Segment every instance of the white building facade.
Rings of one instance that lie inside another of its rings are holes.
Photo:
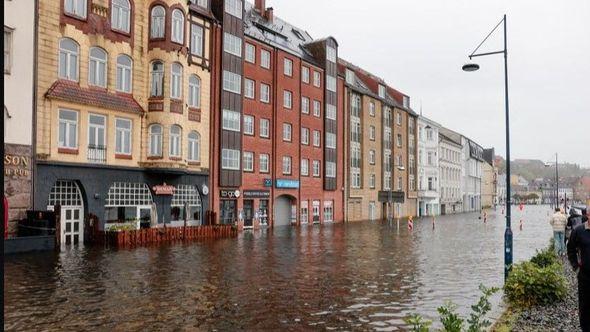
[[[417,216],[431,216],[440,214],[440,186],[439,181],[440,177],[439,170],[439,130],[441,126],[437,123],[420,115],[417,122],[418,128],[418,162],[417,166],[418,174],[418,193]]]
[[[463,212],[462,170],[463,166],[463,151],[460,137],[454,138],[448,133],[444,133],[441,131],[439,135],[439,145],[440,201],[440,210],[441,214],[451,214]]]
[[[481,211],[481,200],[482,188],[481,184],[482,180],[483,152],[483,148],[471,140],[463,136],[462,141],[464,162],[463,175],[463,211],[466,212]]]

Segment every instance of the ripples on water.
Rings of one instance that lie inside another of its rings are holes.
[[[5,330],[12,330],[176,330],[234,330],[238,329],[307,330],[345,329],[391,331],[404,328],[403,317],[415,311],[436,320],[436,308],[449,299],[458,304],[460,312],[465,314],[479,296],[478,285],[501,286],[503,279],[503,247],[504,219],[499,210],[490,212],[486,225],[475,213],[437,217],[434,231],[430,219],[416,221],[412,234],[403,222],[399,227],[378,222],[369,222],[295,228],[288,227],[258,232],[244,232],[237,238],[130,250],[72,249],[59,253],[30,254],[7,257],[5,263]],[[548,207],[526,207],[523,213],[514,209],[513,220],[515,261],[527,259],[538,249],[546,246],[551,235],[548,219]],[[520,232],[518,220],[524,219],[524,229]],[[496,304],[493,316],[501,311]],[[497,305],[501,297],[492,299]]]

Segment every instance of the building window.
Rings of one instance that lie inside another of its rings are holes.
[[[240,113],[238,112],[233,111],[224,109],[223,111],[222,118],[222,129],[227,130],[239,132],[240,130]]]
[[[290,175],[292,170],[291,169],[291,157],[288,156],[284,156],[283,158],[282,169],[282,173],[285,175]]]
[[[260,154],[259,156],[259,160],[260,164],[259,167],[259,171],[262,173],[268,173],[269,171],[269,155],[267,154]]]
[[[292,125],[288,123],[284,123],[283,126],[283,141],[287,141],[290,142],[292,138]]]
[[[305,145],[309,145],[309,129],[307,128],[302,128],[301,135],[301,143]]]
[[[369,153],[369,162],[372,166],[373,165],[376,163],[375,158],[375,150],[370,150]]]
[[[149,156],[155,156],[162,157],[162,126],[158,124],[154,124],[149,127]]]
[[[64,7],[65,12],[68,14],[76,16],[85,19],[87,16],[87,0],[65,0]]]
[[[320,219],[320,201],[318,200],[314,200],[313,202],[312,200],[312,204],[313,222],[315,223],[319,223]]]
[[[171,40],[176,43],[183,44],[184,42],[184,16],[183,12],[179,9],[174,9],[172,13],[172,25],[171,30],[172,28]]]
[[[237,94],[241,94],[241,76],[237,74],[233,73],[229,71],[223,71],[223,88],[225,91],[232,92]]]
[[[400,147],[402,146],[402,136],[401,134],[397,134],[397,146]]]
[[[194,4],[196,3],[197,5],[206,9],[208,8],[208,0],[190,0],[190,2]]]
[[[321,87],[321,76],[320,72],[314,71],[314,86],[317,87]]]
[[[232,54],[238,57],[242,57],[242,39],[227,32],[225,32],[224,35],[224,51],[230,54]]]
[[[270,121],[267,119],[261,119],[260,122],[260,136],[264,138],[269,138],[269,133]]]
[[[337,118],[336,112],[337,113],[335,105],[327,104],[326,107],[326,117],[327,119],[336,120]]]
[[[262,83],[261,84],[260,97],[260,101],[264,103],[269,103],[270,101],[270,86],[266,84]]]
[[[328,90],[333,92],[337,92],[337,81],[335,77],[328,75],[326,77],[326,86]]]
[[[316,147],[320,147],[321,145],[321,136],[320,131],[314,130],[313,133],[313,145]]]
[[[190,161],[199,162],[200,160],[200,134],[196,131],[191,131],[188,136],[188,160]]]
[[[254,116],[244,115],[244,134],[247,135],[254,135]]]
[[[401,125],[402,119],[401,121],[402,117],[401,112],[396,112],[396,123],[397,125]]]
[[[320,101],[316,100],[314,100],[313,106],[314,104],[313,110],[314,116],[317,117],[321,117],[321,105]]]
[[[379,97],[384,98],[386,97],[386,91],[385,86],[381,85],[379,85],[378,89],[378,93]]]
[[[240,0],[226,0],[225,3],[225,12],[236,17],[241,19],[242,17],[242,1]]]
[[[346,83],[350,85],[354,85],[355,83],[355,75],[353,71],[349,69],[346,69],[345,77],[346,81]]]
[[[328,46],[326,48],[326,56],[327,60],[332,62],[335,63],[336,63],[337,57],[337,52],[335,48]]]
[[[201,200],[196,186],[180,184],[176,186],[171,202],[171,212],[172,220],[175,221],[183,220],[184,216],[186,216],[187,220],[196,222],[200,225],[201,217]],[[185,207],[189,208],[185,212]]]
[[[245,59],[246,61],[251,63],[255,63],[256,59],[256,49],[255,45],[254,45],[247,43],[245,45]]]
[[[182,143],[181,139],[182,135],[182,130],[180,126],[176,125],[172,125],[170,128],[169,147],[169,153],[170,157],[180,157],[181,155],[181,151]]]
[[[196,24],[191,24],[191,40],[190,42],[191,54],[202,57],[203,55],[204,33],[203,27],[200,26]]]
[[[243,155],[243,170],[247,172],[253,172],[254,170],[254,153],[252,152],[244,152]]]
[[[307,159],[302,159],[301,162],[301,175],[304,176],[308,176],[309,174],[309,160]]]
[[[291,109],[292,107],[292,92],[285,90],[284,91],[284,102],[283,106],[288,109]]]
[[[255,99],[255,83],[254,81],[249,79],[245,79],[244,96],[249,99]]]
[[[302,82],[308,84],[309,84],[310,74],[310,69],[308,67],[302,66]]]
[[[310,99],[306,97],[302,97],[301,106],[301,112],[304,114],[309,114],[310,108]]]
[[[240,152],[239,150],[227,149],[222,149],[222,169],[233,170],[240,170]]]
[[[78,65],[79,47],[77,43],[71,39],[65,38],[60,40],[59,61],[59,77],[63,79],[74,81],[78,81]]]
[[[189,90],[188,103],[189,107],[196,108],[200,108],[201,82],[200,78],[199,77],[195,75],[191,75],[189,78]]]
[[[117,58],[117,78],[116,87],[117,91],[125,92],[127,93],[131,93],[132,87],[132,60],[129,56],[121,54]]]
[[[75,149],[78,145],[77,133],[78,119],[78,112],[69,110],[59,110],[59,147],[66,148],[71,148]]]
[[[316,177],[320,177],[320,170],[321,172],[320,161],[318,160],[313,160],[313,176]]]
[[[111,7],[111,26],[113,29],[129,33],[130,29],[130,13],[131,9],[130,4],[128,0],[112,0]]]
[[[324,222],[333,222],[333,201],[324,201]]]
[[[128,119],[116,118],[115,122],[116,128],[116,153],[120,154],[131,155],[132,138],[131,140],[132,130],[132,121]]]
[[[376,130],[375,126],[372,125],[369,127],[370,131],[369,136],[370,140],[374,141],[376,136]]]
[[[89,75],[88,79],[89,81],[89,85],[92,85],[102,87],[106,87],[107,58],[107,53],[103,49],[96,47],[90,48],[89,67]]]
[[[369,179],[369,188],[371,189],[375,189],[376,185],[376,178],[375,174],[370,174]]]
[[[163,95],[164,75],[164,65],[160,60],[152,62],[151,68],[151,97],[160,97]]]
[[[361,180],[360,169],[358,168],[351,168],[351,187],[357,189],[361,188]]]
[[[4,29],[4,73],[6,74],[10,74],[12,55],[12,32],[13,30],[5,26]]]
[[[64,206],[83,206],[81,193],[75,181],[57,180],[51,190],[49,196],[48,205],[51,206],[59,205]]]
[[[104,151],[106,148],[106,139],[105,135],[106,129],[106,117],[101,115],[89,114],[88,141],[88,157],[89,161],[106,161],[106,156],[104,155]]]
[[[152,8],[151,15],[151,38],[165,38],[165,18],[166,12],[163,6],[156,6]]]
[[[375,108],[376,110],[375,104],[372,100],[369,104],[369,115],[373,117],[375,116]]]
[[[326,133],[325,142],[325,147],[328,148],[332,149],[336,149],[336,134],[332,133]]]
[[[307,200],[301,202],[300,213],[300,221],[302,224],[306,224],[309,222],[308,217],[309,219],[308,213],[309,215],[308,206],[308,202]]]
[[[403,179],[402,177],[398,177],[398,183],[397,190],[400,191],[402,190],[403,184]]]
[[[270,52],[266,50],[261,50],[261,67],[263,68],[270,69]]]
[[[289,59],[285,58],[284,61],[284,75],[291,77],[293,73],[293,61]]]
[[[336,163],[334,162],[327,162],[325,163],[326,169],[326,177],[329,178],[335,178],[336,176]]]
[[[183,73],[182,67],[183,66],[178,63],[173,63],[171,66],[171,74],[170,97],[176,99],[181,99],[182,95],[182,71]]]
[[[408,108],[410,107],[410,98],[407,96],[403,96],[403,107]]]

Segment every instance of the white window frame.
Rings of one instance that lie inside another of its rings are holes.
[[[292,125],[289,123],[283,123],[283,141],[291,142],[292,140]]]
[[[321,135],[320,131],[316,130],[314,130],[313,133],[313,146],[316,147],[321,147]]]
[[[337,143],[336,144],[337,137],[336,139],[336,134],[327,132],[325,134],[325,147],[328,148],[332,149],[336,149]]]
[[[191,131],[189,133],[187,141],[188,141],[188,154],[187,159],[190,161],[195,162],[199,162],[200,160],[200,134],[196,131]],[[191,133],[192,134],[196,135],[196,137],[191,137]]]
[[[58,124],[59,122],[58,131],[58,145],[60,148],[73,149],[78,149],[78,132],[79,112],[74,110],[66,109],[59,109],[58,114]],[[70,113],[70,115],[75,115],[76,120],[66,119],[62,119],[62,112],[65,116],[66,113]],[[62,124],[64,127],[64,138],[61,137],[61,130]],[[74,144],[70,146],[70,141],[73,134]]]
[[[255,85],[256,85],[255,81],[247,78],[245,78],[244,87],[244,97],[250,99],[255,99]]]
[[[177,158],[182,156],[182,129],[180,126],[176,125],[171,125],[169,131],[169,156]],[[178,129],[178,133],[172,131],[175,130]]]
[[[327,161],[326,163],[325,161],[325,167],[326,177],[329,178],[336,178],[336,163]]]
[[[270,57],[270,52],[264,49],[261,49],[261,67],[266,69],[270,69],[271,63],[271,59],[270,61],[271,55]]]
[[[156,124],[151,124],[148,128],[148,133],[149,137],[148,144],[148,156],[161,157],[163,156],[162,146],[163,138],[163,126],[160,124],[154,123]],[[152,129],[159,127],[160,131],[159,133],[154,133]]]
[[[204,43],[204,31],[203,27],[197,24],[193,23],[191,23],[191,37],[190,44],[191,54],[201,57],[203,57]]]
[[[283,100],[283,107],[288,109],[292,109],[293,104],[292,95],[293,95],[291,91],[285,90],[284,89]]]
[[[314,76],[314,83],[313,85],[318,88],[321,87],[321,73],[317,71],[315,71],[313,72]]]
[[[222,114],[222,129],[236,132],[240,132],[241,130],[241,114],[238,112],[233,111],[225,109],[223,109]]]
[[[310,83],[310,68],[306,66],[302,66],[302,74],[301,72],[302,78],[302,82],[308,84]]]
[[[229,170],[240,170],[240,150],[226,149],[222,149],[222,169]]]
[[[327,46],[326,49],[326,59],[331,62],[336,63],[337,61],[337,50],[334,48],[330,46]]]
[[[321,173],[321,164],[319,160],[313,160],[312,164],[313,172],[313,176],[316,177],[320,177]]]
[[[285,58],[284,59],[284,75],[289,76],[287,77],[292,77],[293,73],[293,62],[291,59]]]
[[[269,173],[270,171],[270,164],[269,166],[270,156],[267,154],[260,154],[259,157],[259,172],[262,173]]]
[[[310,136],[310,132],[309,128],[307,128],[303,127],[301,131],[301,144],[308,145],[309,145]]]
[[[260,101],[264,103],[270,103],[270,85],[263,83],[261,83],[260,86]]]
[[[114,30],[121,31],[126,33],[130,33],[131,8],[129,0],[111,0],[111,28]],[[127,18],[124,21],[123,18]]]
[[[374,101],[370,101],[369,106],[369,115],[373,117],[375,116],[375,114],[376,106]]]
[[[256,46],[247,42],[245,44],[245,61],[254,64],[256,61]]]
[[[60,78],[78,82],[79,78],[79,59],[80,47],[78,43],[72,39],[68,38],[62,38],[59,43],[58,71],[58,75]],[[74,51],[62,48],[61,43],[68,41],[72,43],[77,49]],[[65,68],[62,68],[62,62],[61,60],[62,56],[65,57]],[[75,77],[72,77],[72,66],[75,66]],[[61,72],[65,70],[65,75]]]
[[[335,120],[336,122],[337,118],[337,107],[334,105],[330,104],[326,104],[326,108],[325,113],[327,119]]]
[[[376,157],[376,151],[372,149],[370,150],[369,151],[369,162],[371,165],[375,165],[376,164],[376,160],[375,155]]]
[[[150,65],[150,85],[151,83],[150,90],[150,96],[155,97],[162,97],[164,88],[164,78],[165,74],[164,63],[160,60],[154,60]],[[154,65],[159,64],[162,68],[154,71]]]
[[[283,156],[282,161],[282,174],[285,175],[291,175],[292,173],[292,158],[289,156]]]
[[[243,151],[243,171],[248,172],[253,172],[254,170],[254,152],[245,151],[244,153]]]
[[[244,120],[243,131],[244,135],[248,135],[253,136],[255,133],[255,119],[253,116],[249,115],[243,115],[243,122]]]
[[[150,22],[151,26],[150,33],[150,38],[153,39],[165,38],[165,32],[166,10],[162,5],[157,5],[152,8],[150,15]],[[158,16],[154,15],[156,10],[162,10],[163,15],[158,14]]]
[[[131,93],[133,89],[133,59],[125,54],[121,54],[117,56],[117,61],[116,66],[117,70],[116,81],[116,90],[122,92],[127,93]],[[119,63],[119,59],[127,57],[130,61],[130,65],[123,64]]]
[[[175,99],[182,99],[183,75],[183,67],[180,63],[174,62],[171,65],[170,73],[171,71],[170,80],[170,98]]]
[[[310,99],[307,97],[302,97],[301,104],[301,112],[304,114],[309,114],[310,110]]]
[[[235,73],[225,70],[223,72],[223,89],[226,91],[238,94],[241,94],[241,76]]]
[[[376,130],[375,126],[371,125],[369,127],[369,137],[371,141],[374,141],[376,138]]]
[[[334,92],[337,92],[337,78],[330,75],[326,75],[326,86],[327,90]]]
[[[88,0],[65,0],[64,3],[64,12],[70,15],[71,15],[84,19],[86,19],[87,15],[87,4]]]
[[[115,120],[115,126],[116,130],[115,139],[115,146],[116,144],[115,152],[118,154],[127,155],[131,155],[132,151],[132,138],[133,122],[131,119],[121,118],[116,117]],[[121,123],[129,123],[128,129],[118,125]],[[121,146],[117,143],[119,142],[118,137],[121,136]]]
[[[91,47],[89,51],[89,65],[88,69],[89,71],[88,80],[88,84],[91,85],[101,87],[107,87],[107,79],[108,71],[107,66],[108,56],[107,52],[103,49],[99,47]],[[104,54],[104,58],[100,58],[92,55],[92,50],[97,50]],[[101,71],[104,82],[100,82],[100,77]],[[94,81],[90,80],[93,72],[94,77]]]
[[[184,32],[185,18],[184,13],[179,9],[177,8],[172,11],[171,24],[171,41],[180,44],[184,44]]]
[[[380,84],[378,88],[378,94],[380,98],[385,98],[386,96],[386,91],[385,86]]]
[[[321,117],[321,102],[317,100],[314,100],[313,105],[313,115],[316,117]]]
[[[301,163],[300,172],[302,176],[308,176],[309,174],[309,160],[307,159],[301,159]]]
[[[240,0],[226,0],[225,3],[225,12],[236,17],[240,19],[242,19],[242,1]]]
[[[96,148],[106,148],[107,142],[106,144],[107,139],[106,135],[107,135],[106,127],[107,119],[105,115],[99,114],[90,113],[88,116],[88,145],[90,149],[91,135],[92,129],[94,129],[95,140],[97,139],[98,133],[102,129],[102,133],[103,141],[99,144],[95,144],[91,147]],[[91,123],[91,118],[93,117],[102,119],[102,124]]]
[[[201,82],[200,78],[196,75],[192,74],[194,75],[189,76],[189,83],[188,90],[189,94],[188,99],[188,103],[189,107],[194,108],[200,108],[201,106]]]
[[[261,119],[260,122],[260,137],[267,138],[271,137],[270,136],[270,120],[268,119]]]
[[[224,50],[225,52],[236,56],[241,58],[242,54],[242,39],[230,33],[226,32],[224,32]]]

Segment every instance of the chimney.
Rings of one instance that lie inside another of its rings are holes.
[[[266,6],[265,5],[265,0],[255,0],[255,9],[262,15],[264,15]]]
[[[266,12],[265,17],[269,23],[273,23],[273,9],[274,8],[270,7],[266,9]]]

